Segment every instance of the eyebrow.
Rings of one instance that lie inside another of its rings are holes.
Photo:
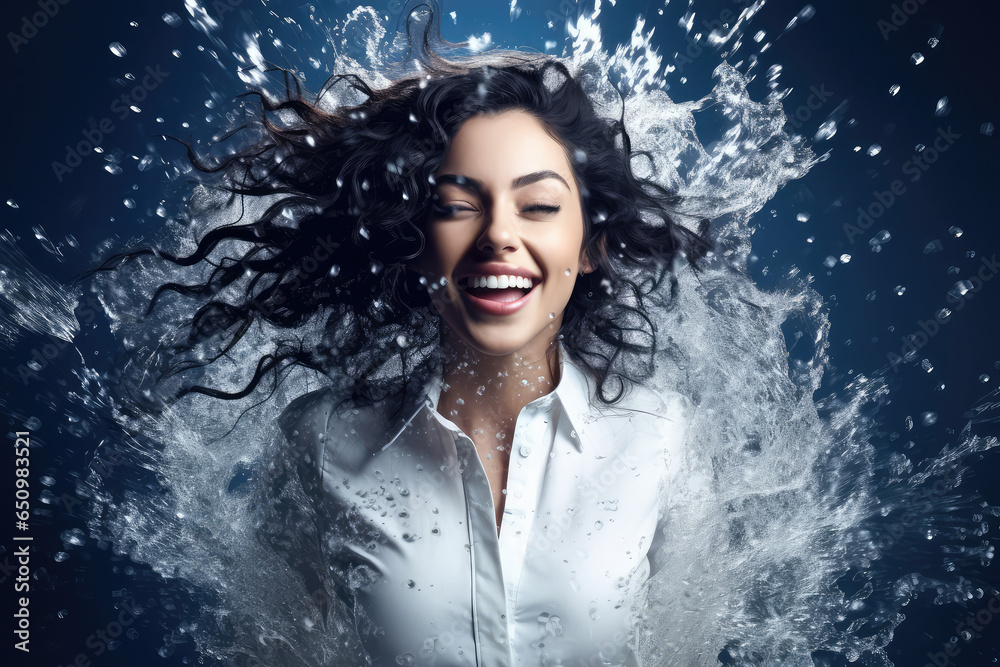
[[[551,170],[541,170],[517,177],[511,181],[511,189],[518,189],[543,180],[550,179],[555,179],[562,183],[567,189],[571,191],[570,187],[566,180],[556,172]],[[459,187],[471,190],[480,195],[482,191],[482,186],[480,182],[473,178],[459,175],[445,174],[435,178],[437,184],[453,184]]]

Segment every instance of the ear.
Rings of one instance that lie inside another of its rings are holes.
[[[591,244],[590,248],[585,247],[581,250],[580,261],[580,274],[587,274],[593,272],[597,267],[597,262],[591,258],[604,253],[605,237],[601,236],[596,243]]]

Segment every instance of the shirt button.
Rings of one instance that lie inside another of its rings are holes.
[[[523,457],[528,457],[530,453],[530,449],[531,448],[526,445],[522,445],[519,449],[519,454]]]

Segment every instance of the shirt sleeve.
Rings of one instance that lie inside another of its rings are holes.
[[[307,595],[318,610],[326,631],[341,636],[355,635],[351,603],[334,577],[324,544],[332,518],[329,514],[329,505],[323,494],[322,466],[328,419],[336,404],[333,396],[326,392],[312,392],[293,401],[279,419],[280,439],[262,463],[260,471],[259,498],[264,509],[258,529],[258,538],[280,556],[300,577]]]
[[[673,393],[665,397],[661,423],[664,463],[664,472],[659,491],[659,513],[656,530],[648,554],[648,558],[650,566],[649,577],[655,576],[662,568],[670,557],[671,547],[669,539],[672,512],[675,508],[677,494],[681,485],[679,477],[687,459],[688,429],[693,407],[689,399],[677,393]]]

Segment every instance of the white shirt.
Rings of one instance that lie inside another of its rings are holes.
[[[637,387],[617,406],[593,405],[594,382],[561,351],[561,380],[554,391],[527,404],[517,417],[510,457],[504,513],[498,538],[492,491],[472,440],[436,409],[442,382],[435,378],[393,418],[384,405],[336,408],[332,396],[318,391],[297,400],[283,418],[283,428],[298,458],[303,484],[315,499],[320,520],[320,557],[329,570],[320,575],[352,611],[359,635],[375,666],[417,665],[502,667],[516,665],[639,665],[634,653],[635,614],[644,605],[643,585],[659,566],[651,562],[652,549],[662,537],[663,486],[684,441],[686,399]]]

